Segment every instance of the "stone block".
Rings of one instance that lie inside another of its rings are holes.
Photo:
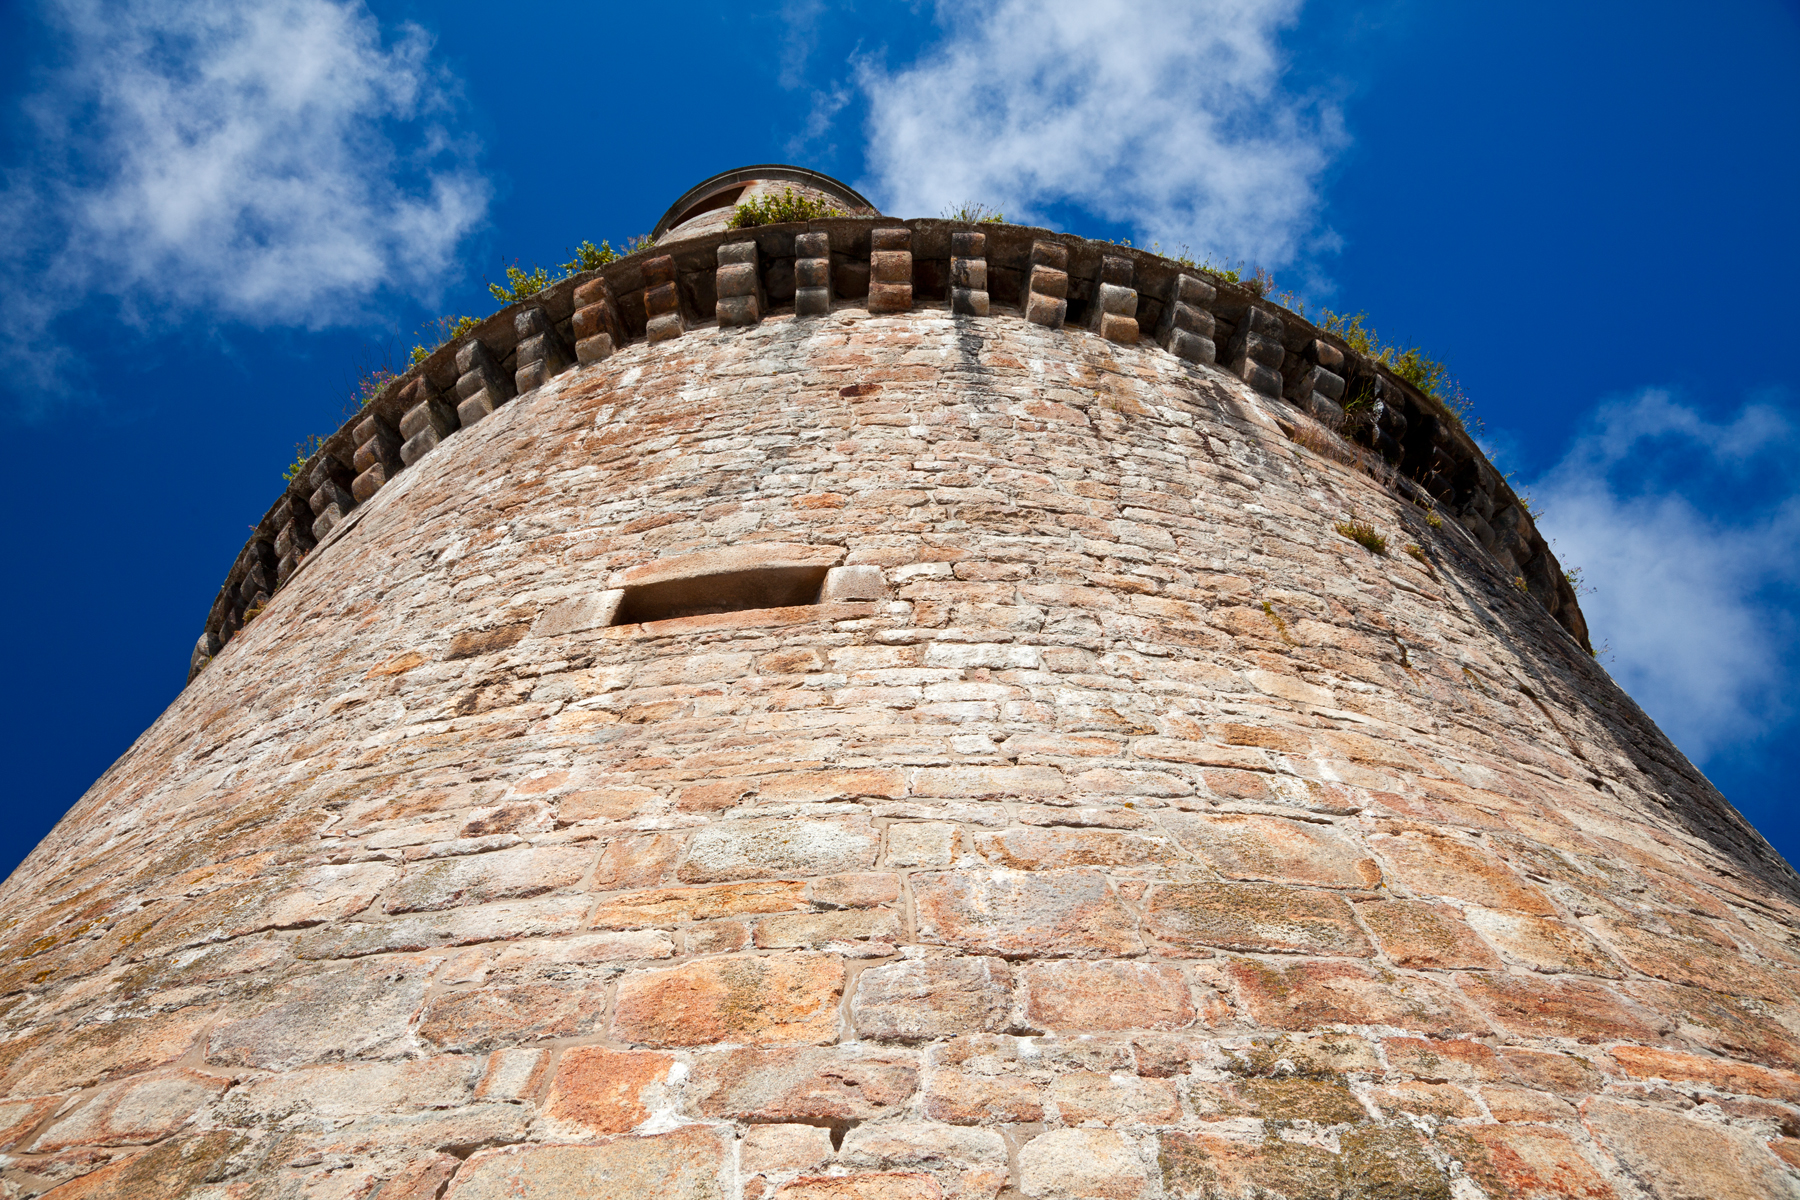
[[[523,309],[515,315],[515,330],[518,336],[516,351],[515,389],[518,394],[523,394],[543,385],[551,378],[574,365],[575,357],[542,307],[534,305]]]
[[[1216,815],[1172,811],[1162,816],[1161,823],[1184,845],[1228,879],[1343,888],[1371,888],[1380,886],[1382,876],[1374,859],[1355,842],[1329,826],[1274,817],[1250,815]]]
[[[765,917],[756,923],[753,941],[760,948],[792,948],[829,949],[835,952],[860,957],[883,956],[893,953],[893,944],[901,934],[899,917],[892,909],[851,909],[817,913],[802,913]]]
[[[1026,1196],[1046,1200],[1073,1200],[1103,1197],[1107,1200],[1130,1200],[1149,1195],[1150,1180],[1130,1138],[1118,1132],[1104,1129],[1059,1129],[1042,1133],[1025,1143],[1018,1151],[1019,1190]]]
[[[931,1072],[923,1101],[923,1113],[930,1119],[958,1125],[1038,1122],[1044,1119],[1044,1088],[1036,1082],[1008,1075],[989,1075],[940,1069]]]
[[[696,883],[763,878],[775,875],[816,876],[873,867],[878,838],[866,816],[820,820],[792,818],[743,819],[714,822],[695,833],[677,875],[683,882]]]
[[[1464,838],[1409,833],[1398,836],[1381,836],[1371,839],[1370,846],[1387,864],[1389,877],[1419,898],[1435,897],[1543,916],[1553,915],[1554,910],[1540,890],[1524,881],[1497,856]]]
[[[1111,890],[1103,873],[1089,868],[1029,872],[996,868],[916,874],[911,878],[920,940],[957,946],[970,952],[1015,956],[1050,953],[1078,957],[1113,957],[1143,953],[1144,945],[1131,916]]]
[[[996,1130],[953,1128],[913,1121],[862,1124],[846,1132],[838,1161],[853,1170],[915,1171],[924,1173],[924,1182],[934,1179],[949,1200],[990,1200],[1008,1181],[1006,1140]]]
[[[807,883],[793,880],[779,880],[711,887],[655,889],[609,896],[598,905],[590,923],[599,928],[627,929],[675,925],[734,916],[806,911],[810,906],[806,897]]]
[[[1106,1030],[1168,1030],[1184,1028],[1193,1023],[1197,1016],[1186,978],[1178,967],[1131,962],[1096,962],[1062,961],[1033,963],[1024,971],[1027,1016],[1032,1026],[1069,1035]]]
[[[386,1058],[404,1053],[411,1038],[412,1024],[422,1008],[430,974],[437,960],[422,958],[385,958],[299,977],[277,986],[253,1014],[215,1026],[207,1039],[207,1060],[216,1064],[285,1071],[302,1064],[356,1058]]]
[[[733,1050],[697,1055],[686,1093],[697,1114],[705,1118],[756,1122],[797,1122],[836,1123],[875,1120],[904,1111],[918,1089],[919,1073],[916,1058],[903,1052],[866,1052],[846,1047],[813,1049]]]
[[[1750,1133],[1654,1107],[1596,1096],[1582,1105],[1582,1117],[1592,1136],[1613,1154],[1630,1178],[1656,1200],[1749,1200],[1794,1194],[1793,1179],[1760,1138]]]
[[[1516,912],[1488,909],[1469,904],[1463,911],[1467,922],[1505,955],[1517,962],[1541,972],[1567,972],[1616,978],[1624,974],[1614,961],[1577,927],[1553,919]]]
[[[1377,972],[1361,964],[1346,962],[1303,962],[1291,967],[1279,967],[1259,962],[1235,961],[1226,966],[1247,1011],[1258,1024],[1273,1029],[1305,1031],[1332,1024],[1388,1025],[1433,1036],[1487,1032],[1488,1023],[1456,994],[1432,981]]]
[[[727,1041],[754,1046],[822,1044],[836,1040],[838,1032],[837,1003],[843,988],[843,966],[836,956],[804,953],[770,957],[736,956],[707,959],[671,968],[632,971],[620,979],[612,1025],[612,1036],[621,1041],[659,1047],[704,1045]]]
[[[1520,1037],[1564,1037],[1586,1042],[1621,1040],[1639,1042],[1655,1040],[1655,1030],[1637,1015],[1618,995],[1601,985],[1582,980],[1541,978],[1534,975],[1467,975],[1461,981],[1463,993],[1487,1012],[1499,1027]]]
[[[1145,911],[1145,928],[1168,952],[1181,953],[1213,948],[1262,953],[1304,953],[1369,957],[1374,950],[1356,922],[1350,904],[1338,894],[1318,890],[1231,884],[1160,884],[1152,890]]]
[[[685,1200],[737,1200],[726,1188],[726,1178],[731,1173],[732,1133],[709,1126],[691,1125],[653,1136],[605,1138],[583,1145],[520,1145],[476,1151],[457,1173],[450,1193],[458,1200],[572,1200],[589,1197],[681,1197]]]
[[[577,883],[587,872],[594,859],[593,850],[577,846],[521,847],[410,865],[403,881],[388,890],[382,908],[390,914],[433,911],[468,904],[482,904],[505,899],[524,899]]]
[[[867,565],[835,567],[828,571],[820,596],[821,602],[833,603],[885,600],[889,594],[884,573],[879,567]]]
[[[715,290],[718,299],[716,314],[721,327],[742,327],[756,324],[760,321],[764,306],[761,283],[758,271],[757,246],[753,241],[723,244],[718,248]]]
[[[551,1053],[542,1049],[501,1049],[488,1054],[485,1069],[473,1092],[475,1100],[492,1102],[529,1100],[536,1096],[549,1072]]]
[[[851,1020],[859,1036],[878,1040],[917,1041],[975,1032],[998,1032],[1008,1027],[1013,1001],[1013,973],[1003,960],[991,957],[913,959],[862,971],[851,1004]]]
[[[758,1124],[746,1129],[741,1142],[740,1167],[745,1174],[761,1174],[804,1170],[818,1166],[832,1157],[834,1150],[830,1131],[824,1127],[804,1124]]]
[[[774,1194],[774,1200],[944,1200],[944,1193],[931,1175],[920,1172],[864,1172],[855,1174],[822,1176],[804,1176],[782,1185]]]
[[[50,1154],[74,1147],[143,1143],[157,1140],[181,1128],[228,1087],[228,1079],[189,1070],[170,1070],[141,1075],[104,1087],[74,1110],[60,1117],[31,1144],[31,1154]]]
[[[564,1051],[543,1104],[542,1115],[578,1136],[627,1132],[649,1119],[652,1111],[651,1100],[667,1085],[676,1060],[670,1055],[644,1051],[620,1051],[601,1046],[576,1046]]]
[[[430,1001],[418,1026],[418,1037],[447,1051],[470,1053],[546,1039],[574,1037],[593,1032],[605,1007],[605,989],[597,984],[573,987],[560,983],[515,986],[501,984],[439,994]]]
[[[1164,1196],[1182,1199],[1204,1197],[1208,1200],[1273,1200],[1274,1196],[1292,1199],[1343,1196],[1338,1157],[1325,1147],[1275,1137],[1243,1141],[1210,1133],[1166,1132],[1159,1135],[1158,1159]]]
[[[891,867],[916,868],[942,868],[952,866],[958,853],[960,830],[956,825],[943,822],[898,822],[888,827],[886,848],[883,859],[884,865]]]
[[[1414,901],[1391,900],[1362,902],[1356,905],[1359,916],[1374,934],[1378,944],[1396,966],[1412,968],[1501,970],[1503,963],[1469,927],[1458,911],[1444,904]]]

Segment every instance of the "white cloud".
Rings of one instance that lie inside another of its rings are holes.
[[[1529,487],[1546,514],[1540,524],[1565,565],[1579,565],[1593,591],[1581,599],[1595,642],[1610,644],[1609,671],[1689,755],[1699,761],[1753,743],[1792,716],[1786,699],[1800,673],[1800,652],[1792,615],[1800,598],[1800,491],[1787,485],[1776,498],[1740,505],[1730,498],[1756,479],[1784,478],[1759,471],[1792,462],[1800,434],[1773,406],[1750,403],[1724,424],[1714,422],[1660,390],[1647,390],[1631,400],[1602,406],[1563,461]]]
[[[869,101],[866,159],[877,204],[898,216],[936,215],[946,206],[972,200],[1003,209],[1010,219],[1036,221],[1063,203],[1130,227],[1138,241],[1278,266],[1291,261],[1317,223],[1319,177],[1344,138],[1333,106],[1286,90],[1278,33],[1296,19],[1301,0],[1206,0],[1169,6],[1097,0],[1004,0],[993,6],[943,6],[938,13],[947,37],[921,60],[893,73],[866,61],[858,74]]]
[[[49,323],[97,295],[113,298],[126,321],[150,328],[197,314],[255,324],[326,325],[354,318],[381,289],[428,293],[450,267],[455,246],[485,214],[489,188],[469,165],[472,148],[452,131],[454,84],[431,65],[427,35],[412,26],[384,45],[376,20],[355,0],[52,0],[44,9],[67,57],[26,104],[37,134],[29,160],[13,164],[0,197],[0,328],[16,346],[34,346],[40,368]]]

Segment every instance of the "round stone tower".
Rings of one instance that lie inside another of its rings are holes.
[[[1800,1160],[1800,950],[1795,875],[1592,661],[1575,597],[1522,505],[1443,406],[1291,312],[1191,265],[1040,229],[855,215],[861,196],[812,172],[760,166],[713,179],[672,208],[659,245],[521,300],[412,369],[327,442],[256,528],[206,619],[187,688],[0,890],[0,1188],[7,1197],[410,1200],[1417,1197],[1763,1197],[1795,1194]],[[723,218],[751,187],[795,185],[853,215],[737,231]]]

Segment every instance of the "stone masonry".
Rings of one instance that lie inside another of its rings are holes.
[[[1574,602],[1524,570],[1536,538],[1497,484],[1446,435],[1418,442],[1422,399],[1308,331],[1152,257],[1036,231],[871,218],[756,231],[754,253],[718,233],[573,282],[446,348],[324,452],[308,497],[284,496],[220,594],[192,683],[0,889],[0,1196],[429,1200],[1374,1197],[1741,1198],[1800,1195],[1800,922],[1795,876],[1590,659]],[[800,602],[619,623],[701,579],[817,588]],[[1315,420],[1352,380],[1379,382],[1386,415],[1353,442]],[[1335,529],[1367,521],[1388,540],[1378,555]]]

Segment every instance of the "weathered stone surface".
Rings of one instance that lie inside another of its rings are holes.
[[[911,960],[865,970],[859,976],[851,1004],[851,1017],[859,1037],[908,1041],[1006,1029],[1010,1020],[1013,1001],[1013,973],[1003,960],[992,956]]]
[[[916,874],[913,886],[920,938],[978,952],[1004,955],[1059,954],[1098,957],[1140,953],[1144,948],[1131,917],[1111,891],[1105,875],[1098,870],[1076,869],[1027,872],[1003,868]]]
[[[1025,1196],[1057,1200],[1094,1197],[1103,1200],[1131,1200],[1147,1194],[1149,1179],[1131,1141],[1116,1131],[1092,1129],[1059,1129],[1038,1135],[1019,1149],[1019,1187]]]
[[[613,1035],[623,1041],[656,1046],[701,1045],[727,1041],[759,1045],[801,1045],[834,1041],[838,1031],[837,1004],[843,988],[843,965],[835,956],[814,954],[764,957],[746,955],[704,960],[680,967],[629,972],[619,983],[612,1024]]]
[[[526,1043],[547,1038],[571,1037],[594,1031],[604,1010],[605,990],[594,985],[571,987],[557,984],[513,985],[502,984],[440,994],[430,1000],[418,1025],[418,1037],[449,1052],[470,1052]]]
[[[1025,972],[1028,1016],[1034,1025],[1064,1034],[1115,1029],[1178,1029],[1193,1023],[1196,1015],[1187,980],[1179,968],[1130,962],[1070,962],[1036,963]]]
[[[0,1113],[9,1177],[76,1195],[425,1200],[491,1195],[878,1195],[1427,1196],[1680,1193],[1664,1141],[1723,1173],[1716,1191],[1775,1190],[1796,1151],[1796,881],[1585,655],[1576,601],[1516,497],[1431,402],[1332,337],[1229,284],[1132,249],[1014,228],[853,217],[734,233],[732,250],[698,235],[551,286],[432,357],[262,521],[208,617],[191,685],[0,890]],[[1311,423],[1365,387],[1381,406],[1352,455]],[[1373,556],[1334,530],[1350,517],[1427,556]],[[1128,340],[1141,316],[1163,344]]]
[[[1315,886],[1365,888],[1380,886],[1381,874],[1373,858],[1357,844],[1330,829],[1313,823],[1261,816],[1216,816],[1193,813],[1170,813],[1160,819],[1182,843],[1227,878]]]
[[[1596,1139],[1613,1153],[1629,1176],[1650,1196],[1660,1200],[1744,1200],[1800,1194],[1793,1175],[1786,1171],[1761,1139],[1747,1133],[1696,1120],[1663,1109],[1597,1097],[1582,1105],[1583,1120]]]
[[[71,1113],[60,1117],[31,1144],[33,1153],[51,1153],[75,1146],[147,1143],[177,1131],[228,1086],[229,1080],[192,1071],[166,1071],[140,1075],[102,1089]]]
[[[699,1056],[687,1090],[699,1114],[709,1118],[729,1118],[750,1121],[868,1121],[902,1110],[918,1088],[917,1062],[908,1054],[864,1053],[834,1049],[735,1050]]]
[[[1472,930],[1459,912],[1447,905],[1416,901],[1392,900],[1357,903],[1357,914],[1373,933],[1381,949],[1396,966],[1433,969],[1499,969],[1502,961]]]
[[[1348,902],[1332,892],[1237,884],[1158,885],[1152,892],[1146,911],[1145,927],[1169,953],[1204,952],[1208,948],[1261,952],[1294,952],[1369,957],[1373,951]]]
[[[1231,963],[1230,972],[1251,1015],[1258,1023],[1273,1029],[1304,1030],[1335,1024],[1380,1024],[1441,1036],[1466,1031],[1486,1032],[1486,1022],[1454,993],[1428,980],[1391,975],[1352,963],[1306,963],[1280,968],[1253,962]]]
[[[544,1117],[574,1131],[576,1135],[624,1133],[645,1122],[651,1115],[650,1103],[645,1094],[649,1088],[667,1083],[675,1060],[669,1055],[651,1052],[618,1051],[598,1046],[578,1046],[565,1051],[559,1062],[543,1107]]]
[[[725,1183],[731,1153],[728,1142],[715,1128],[691,1126],[655,1136],[601,1139],[591,1144],[522,1146],[477,1151],[457,1174],[448,1195],[456,1200],[559,1200],[598,1196],[678,1196],[685,1200],[724,1200],[729,1195]]]
[[[815,876],[860,869],[875,865],[876,837],[866,818],[820,821],[789,819],[728,821],[710,825],[695,835],[679,872],[682,881],[698,883],[789,875]]]

